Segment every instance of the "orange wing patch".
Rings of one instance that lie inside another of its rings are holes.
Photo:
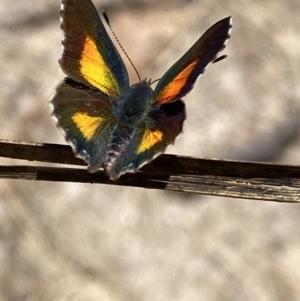
[[[93,137],[95,133],[101,124],[104,118],[100,117],[92,117],[86,114],[87,113],[83,113],[77,112],[79,113],[75,113],[72,117],[73,122],[74,122],[85,139],[89,140]]]
[[[193,61],[182,71],[168,84],[166,86],[159,94],[156,99],[156,102],[160,104],[166,103],[173,100],[179,94],[182,87],[186,85],[189,76],[197,65],[198,61]]]
[[[138,148],[137,153],[138,154],[142,153],[161,141],[162,141],[163,134],[162,132],[158,130],[152,131],[148,129],[146,129],[141,141],[141,142]]]
[[[108,95],[116,99],[120,94],[120,89],[118,84],[114,76],[109,67],[104,60],[95,43],[91,37],[87,36],[85,40],[83,50],[81,55],[80,64],[80,70],[83,76],[89,83],[103,92]]]

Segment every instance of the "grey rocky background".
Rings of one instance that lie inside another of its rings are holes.
[[[165,301],[234,300],[300,300],[300,206],[296,204],[283,204],[234,199],[217,198],[132,188],[108,187],[100,185],[10,181],[0,181],[0,300],[10,301],[125,300]],[[181,155],[266,161],[294,164],[300,164],[299,110],[300,106],[300,0],[234,1],[230,0],[160,1],[95,1],[97,9],[106,9],[118,37],[143,77],[159,78],[175,60],[179,58],[208,27],[218,20],[229,15],[233,17],[233,33],[225,52],[229,56],[226,60],[211,66],[197,83],[195,89],[185,98],[188,116],[184,132],[167,152]],[[48,103],[54,87],[64,77],[57,64],[61,49],[60,42],[62,34],[59,28],[60,0],[0,0],[0,119],[1,139],[56,143],[65,143],[51,118]],[[0,164],[31,164],[1,158]],[[133,83],[137,77],[126,61]]]

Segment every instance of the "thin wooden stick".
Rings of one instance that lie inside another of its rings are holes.
[[[92,183],[96,183],[157,189],[230,197],[283,202],[300,202],[300,167],[296,166],[239,161],[208,159],[203,159],[170,155],[162,155],[136,174],[126,174],[117,181],[113,182],[102,172],[95,174],[90,174],[83,168],[66,168],[31,166],[0,166],[0,178],[14,179]],[[49,144],[33,143],[0,140],[0,156],[9,158],[52,163],[76,165],[85,165],[82,160],[75,158],[69,146]]]

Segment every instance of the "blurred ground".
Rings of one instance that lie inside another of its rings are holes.
[[[33,182],[2,180],[0,184],[0,300],[18,301],[115,300],[175,301],[224,300],[300,300],[300,206],[296,204],[281,204],[200,196],[139,189],[110,187],[95,185]],[[121,42],[143,77],[159,78],[192,44],[211,24],[228,15],[233,15],[233,33],[225,52],[229,56],[226,60],[210,66],[193,91],[185,98],[188,116],[183,134],[177,140],[175,146],[168,149],[168,153],[192,156],[241,159],[299,164],[300,158],[299,116],[300,98],[299,78],[300,74],[300,8],[298,0],[234,1],[230,0],[160,1],[95,1],[98,9],[106,9]],[[62,34],[59,28],[59,0],[32,1],[28,0],[0,0],[0,119],[1,139],[12,139],[38,142],[65,143],[51,118],[48,103],[54,87],[63,77],[57,62],[61,49],[60,42]],[[0,164],[17,164],[11,160],[0,159]],[[133,83],[136,76],[126,61]]]

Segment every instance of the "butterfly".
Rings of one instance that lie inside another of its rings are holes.
[[[204,71],[209,64],[219,60],[218,53],[224,49],[231,33],[231,17],[224,18],[208,29],[196,42],[159,80],[154,90],[150,86],[151,82],[146,79],[130,86],[127,69],[121,57],[106,30],[91,0],[62,0],[61,14],[61,26],[64,36],[62,43],[63,49],[59,63],[61,68],[67,77],[56,87],[56,91],[50,102],[52,106],[52,115],[56,118],[58,127],[63,131],[65,139],[71,146],[76,156],[83,159],[88,165],[88,171],[93,173],[103,168],[111,180],[116,180],[123,174],[136,171],[164,152],[167,146],[174,143],[175,139],[182,131],[185,118],[185,105],[181,98],[191,91],[196,80]]]

